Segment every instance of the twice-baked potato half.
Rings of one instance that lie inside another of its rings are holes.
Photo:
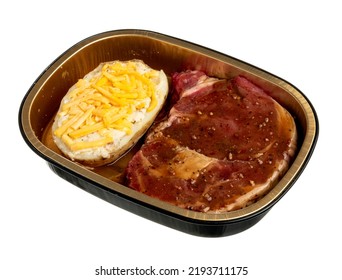
[[[95,69],[86,75],[70,88],[62,100],[52,126],[52,133],[54,141],[63,154],[70,159],[89,166],[100,166],[113,162],[131,148],[148,129],[163,106],[168,93],[168,80],[163,70],[155,70],[150,67],[140,60],[131,60],[129,61],[114,61],[102,63]]]

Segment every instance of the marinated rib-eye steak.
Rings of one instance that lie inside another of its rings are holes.
[[[296,148],[296,129],[294,120],[286,110],[260,88],[242,76],[238,76],[229,80],[209,77],[200,71],[187,71],[174,74],[172,80],[174,90],[173,97],[176,101],[165,120],[154,126],[147,136],[145,142],[129,163],[127,170],[127,183],[129,187],[146,194],[186,209],[204,212],[224,212],[242,208],[254,202],[267,193],[287,170]]]

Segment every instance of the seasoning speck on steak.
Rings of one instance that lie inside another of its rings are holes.
[[[242,208],[256,201],[267,193],[286,171],[295,152],[297,136],[295,122],[289,113],[263,90],[240,75],[229,80],[210,77],[199,71],[188,71],[174,74],[172,80],[175,95],[178,99],[169,112],[167,119],[154,126],[147,136],[145,142],[129,163],[127,169],[127,183],[129,187],[146,194],[177,206],[195,211],[216,213],[230,211]]]

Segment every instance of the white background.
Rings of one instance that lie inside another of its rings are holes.
[[[143,268],[149,267],[186,269],[190,266],[247,266],[249,274],[236,279],[341,279],[340,265],[341,261],[341,146],[341,49],[341,9],[337,1],[181,1],[36,1],[9,1],[1,6],[1,68],[1,132],[0,253],[0,279],[140,279],[136,277],[95,276],[95,269],[100,267]],[[31,151],[20,135],[17,118],[21,100],[38,75],[59,55],[74,44],[91,35],[106,31],[127,28],[146,29],[163,33],[205,46],[248,62],[279,76],[297,86],[313,103],[320,121],[320,137],[314,153],[305,171],[285,197],[254,227],[237,235],[221,238],[201,238],[185,234],[146,220],[101,200],[68,183],[51,172],[44,160]],[[217,276],[209,279],[235,279],[235,277]],[[208,279],[203,276],[192,276],[191,279]],[[165,277],[165,279],[186,279],[182,277]],[[159,276],[148,279],[164,279]]]

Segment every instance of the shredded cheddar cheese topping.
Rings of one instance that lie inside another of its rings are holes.
[[[157,106],[156,89],[153,80],[158,77],[158,71],[151,69],[142,71],[133,61],[124,62],[114,61],[116,62],[104,64],[100,73],[95,75],[90,79],[80,79],[76,84],[71,92],[69,92],[68,97],[63,103],[58,114],[62,121],[53,134],[62,139],[71,151],[75,151],[90,148],[94,148],[115,142],[113,136],[108,130],[115,129],[128,134],[132,133],[132,126],[138,120],[134,118],[134,112],[140,112],[145,113],[153,110]],[[90,137],[85,141],[76,141],[74,140],[84,138],[96,133],[96,137]]]

